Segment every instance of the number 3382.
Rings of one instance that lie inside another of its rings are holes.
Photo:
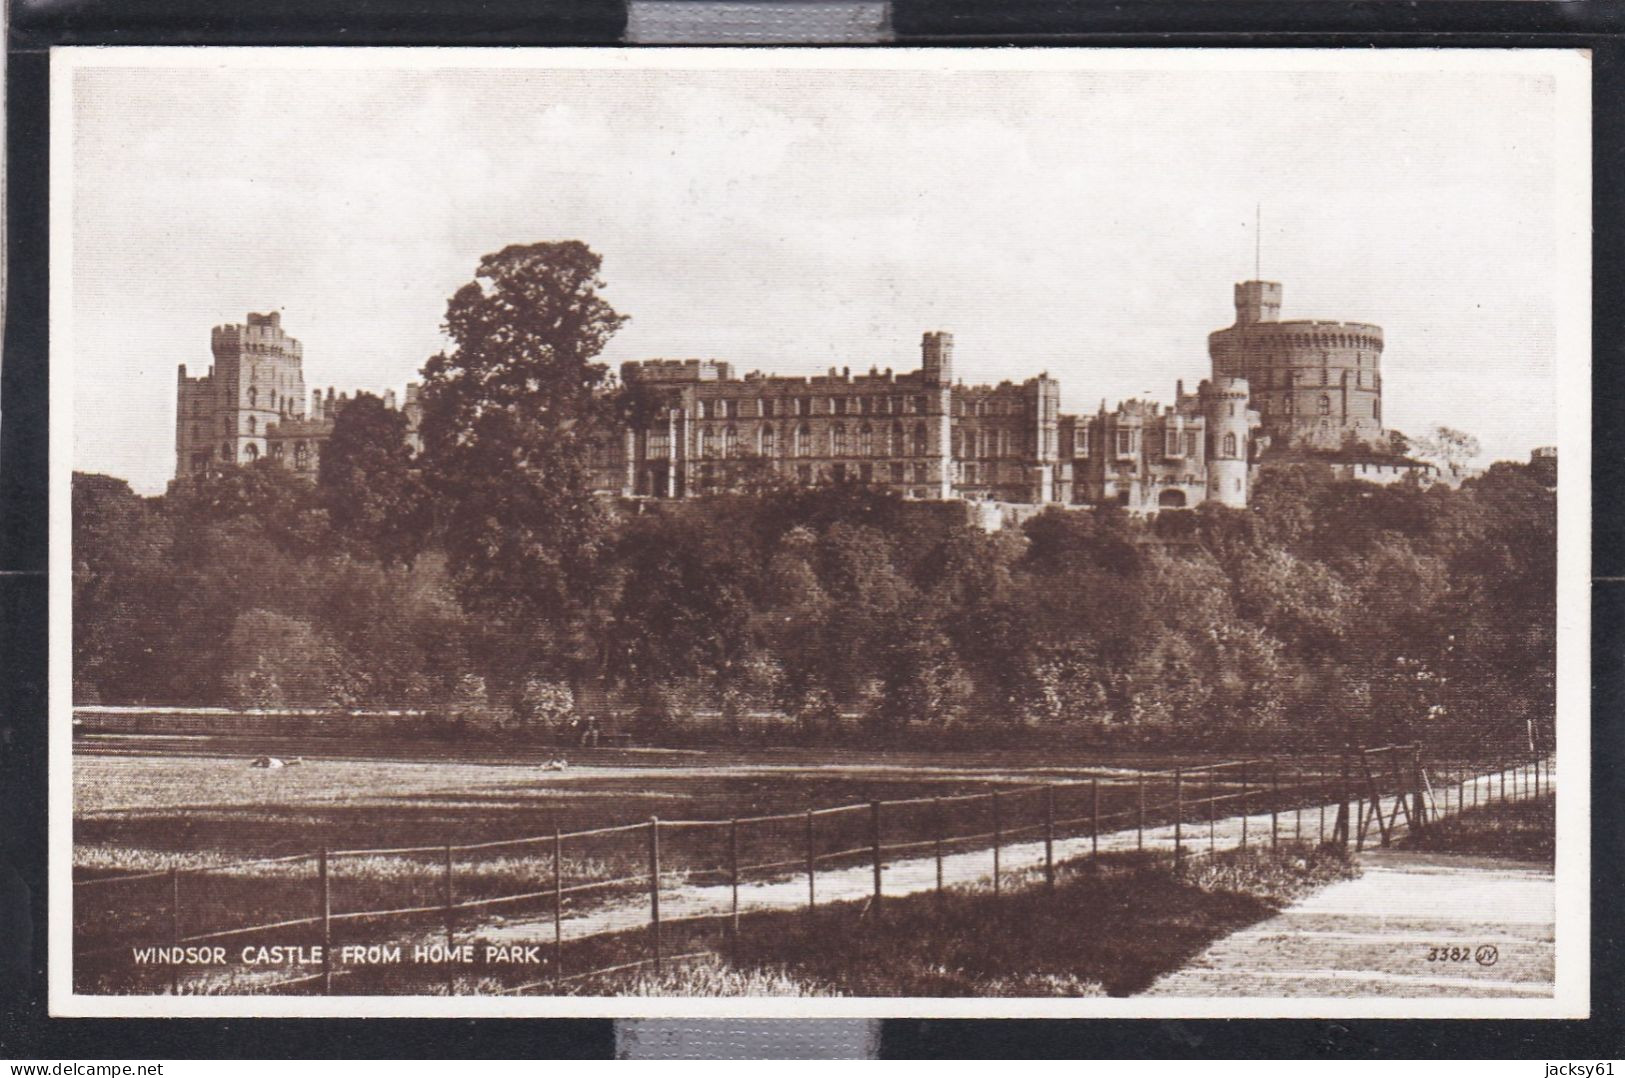
[[[1471,948],[1456,946],[1436,946],[1427,948],[1426,961],[1431,962],[1465,962],[1472,956]]]

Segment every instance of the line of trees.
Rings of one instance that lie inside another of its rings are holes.
[[[624,319],[601,298],[598,258],[578,242],[509,248],[488,257],[447,308],[448,350],[425,364],[423,451],[408,450],[403,417],[364,395],[339,414],[314,485],[263,460],[141,499],[119,480],[82,474],[74,479],[75,694],[81,703],[413,706],[453,721],[549,732],[587,709],[611,708],[652,737],[685,737],[700,722],[734,735],[773,714],[775,738],[914,737],[927,730],[1028,728],[1111,736],[1359,742],[1416,736],[1466,741],[1548,739],[1555,695],[1555,497],[1522,465],[1499,464],[1454,490],[1341,481],[1312,460],[1264,468],[1249,510],[1168,511],[1149,522],[1111,509],[1045,512],[1021,528],[986,534],[950,513],[853,484],[799,491],[761,483],[750,493],[618,509],[590,494],[586,459],[593,441],[650,402],[615,384],[597,356]]]

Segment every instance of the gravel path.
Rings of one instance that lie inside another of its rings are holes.
[[[565,941],[648,924],[649,900],[642,898],[596,906],[576,915],[565,914],[561,927]],[[729,886],[680,885],[662,889],[659,899],[662,922],[725,916],[732,906]],[[808,885],[805,873],[769,882],[743,882],[739,888],[740,911],[802,909],[808,902]],[[817,903],[866,900],[874,893],[873,866],[867,864],[818,869],[813,894]],[[882,895],[898,896],[928,891],[936,887],[937,867],[934,857],[899,857],[883,861]],[[472,933],[493,943],[541,943],[553,940],[553,920],[550,913],[492,921]],[[1185,850],[1194,853],[1235,848],[1241,841],[1245,822],[1240,815],[1208,822],[1186,823],[1181,830]],[[988,848],[944,855],[941,875],[946,886],[982,885],[992,880],[993,852]],[[1003,845],[1000,854],[1001,879],[1043,869],[1044,843],[1030,839]],[[1311,842],[1318,839],[1321,806],[1309,806],[1300,813],[1284,810],[1276,820],[1281,843],[1299,837]],[[1056,839],[1053,854],[1057,862],[1087,857],[1095,845],[1087,834]],[[1141,845],[1137,831],[1130,829],[1101,834],[1097,845],[1101,852],[1130,851]],[[1143,844],[1146,849],[1171,851],[1176,841],[1172,825],[1145,829]],[[1245,829],[1250,843],[1270,841],[1271,817],[1268,812],[1246,816]],[[1481,801],[1500,796],[1500,788],[1492,777],[1479,778],[1477,796]],[[1328,833],[1336,814],[1336,806],[1324,806]],[[1367,837],[1368,850],[1379,841],[1374,822]],[[1468,806],[1474,803],[1474,783],[1466,785]],[[1385,816],[1394,812],[1393,798],[1384,800]],[[1452,799],[1460,788],[1451,786]]]
[[[1270,919],[1217,942],[1182,969],[1160,978],[1147,995],[1216,997],[1351,997],[1551,997],[1555,981],[1555,888],[1551,871],[1525,863],[1457,855],[1381,849],[1362,854],[1363,876],[1323,888]]]

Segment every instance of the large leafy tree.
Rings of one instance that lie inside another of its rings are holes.
[[[320,459],[318,481],[334,532],[359,553],[367,554],[385,565],[398,562],[409,566],[421,551],[429,536],[427,492],[415,466],[407,439],[407,416],[386,406],[378,397],[363,393],[342,407]]]
[[[625,319],[601,296],[600,257],[578,241],[511,246],[481,259],[473,280],[459,289],[448,303],[443,329],[454,345],[424,366],[423,467],[440,512],[444,548],[462,600],[469,611],[492,619],[506,643],[492,654],[506,670],[493,670],[500,681],[520,678],[541,663],[577,676],[596,654],[586,638],[589,610],[608,536],[606,514],[592,496],[588,452],[615,411],[607,389],[608,369],[596,359]]]

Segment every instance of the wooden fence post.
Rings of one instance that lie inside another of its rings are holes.
[[[1053,785],[1046,785],[1045,790],[1045,809],[1044,832],[1045,856],[1045,873],[1046,889],[1053,891],[1055,881],[1053,851],[1054,829],[1054,805],[1055,791]]]
[[[444,916],[447,951],[451,950],[454,944],[454,924],[455,918],[453,884],[453,848],[448,844],[444,849],[443,891],[444,897]],[[448,970],[452,966],[448,962]]]
[[[1240,784],[1239,801],[1241,821],[1240,849],[1246,850],[1248,842],[1248,822],[1247,813],[1249,802],[1249,775],[1247,762],[1243,761],[1240,766]]]
[[[1092,862],[1098,858],[1099,848],[1100,814],[1100,801],[1099,782],[1098,778],[1091,778],[1091,787],[1092,816],[1091,835],[1091,852]]]
[[[945,821],[941,799],[933,796],[932,801],[933,808],[934,850],[936,877],[936,892],[939,898],[943,891],[943,849],[945,825]]]
[[[321,902],[321,926],[323,950],[322,975],[323,995],[332,994],[332,964],[331,959],[332,937],[331,910],[331,893],[328,849],[324,847],[319,851],[318,862],[318,873],[320,882]]]
[[[1176,869],[1181,864],[1183,853],[1182,837],[1183,819],[1183,809],[1182,770],[1177,767],[1174,771],[1174,810],[1175,814],[1174,825],[1175,863]]]
[[[650,885],[651,937],[653,956],[653,963],[656,976],[660,976],[662,963],[661,944],[661,932],[659,906],[659,817],[651,816],[649,823],[649,863]]]
[[[738,818],[732,818],[729,823],[729,869],[731,894],[730,941],[730,952],[732,961],[737,965],[740,929],[739,896],[738,823]]]
[[[1144,842],[1145,802],[1145,775],[1140,773],[1137,780],[1137,850],[1143,850]]]
[[[814,840],[814,810],[808,809],[805,819],[805,851],[808,893],[808,909],[810,913],[815,907],[815,863]]]
[[[1278,760],[1271,758],[1271,785],[1272,783],[1270,812],[1271,818],[1271,850],[1278,848],[1278,826],[1279,804],[1279,767]]]
[[[1208,776],[1207,791],[1208,813],[1210,844],[1210,855],[1216,852],[1216,777],[1215,768],[1210,766],[1207,771]]]
[[[1302,845],[1302,809],[1301,798],[1304,787],[1303,776],[1303,769],[1299,765],[1294,772],[1294,795],[1295,815],[1294,842],[1298,845]]]
[[[1426,794],[1427,785],[1421,757],[1420,744],[1413,746],[1413,790],[1414,826],[1418,832],[1424,831],[1428,823],[1428,810]]]
[[[556,992],[561,984],[563,955],[562,948],[562,832],[556,827],[554,832],[553,853],[553,890],[554,960],[553,978]]]
[[[170,932],[172,946],[179,948],[181,939],[181,921],[178,867],[172,867],[169,871],[170,895]],[[179,982],[179,963],[172,963],[170,969],[170,994],[176,996],[180,995]],[[325,853],[324,851],[322,875],[325,907]],[[326,961],[326,952],[324,947],[324,965]]]
[[[871,802],[871,820],[873,863],[874,901],[877,914],[882,893],[881,827],[881,802],[876,800]]]
[[[1328,794],[1328,786],[1323,757],[1317,757],[1317,765],[1319,772],[1317,787],[1318,817],[1318,845],[1324,846],[1326,842],[1325,825],[1326,805]]]
[[[1334,829],[1334,841],[1338,841],[1346,847],[1352,837],[1350,813],[1350,761],[1346,748],[1340,757],[1340,787],[1338,819]],[[1340,832],[1340,838],[1336,832]]]
[[[993,897],[998,898],[1000,894],[1001,858],[1001,847],[1002,841],[1000,803],[998,792],[994,790],[991,795],[991,802],[993,822]]]

